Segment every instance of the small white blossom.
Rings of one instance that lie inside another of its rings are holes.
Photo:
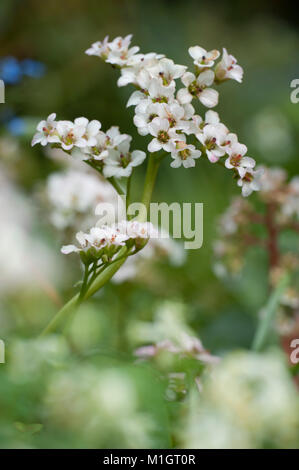
[[[131,221],[124,220],[120,222],[116,225],[117,230],[121,233],[125,234],[131,239],[147,239],[152,237],[157,239],[158,235],[158,231],[154,227],[152,223],[148,222],[140,222],[135,220]]]
[[[177,141],[175,150],[171,154],[173,160],[170,167],[177,168],[182,165],[186,168],[195,167],[195,160],[201,156],[201,151],[195,148],[194,145],[189,145],[182,141]]]
[[[92,55],[97,56],[102,58],[106,58],[108,56],[109,52],[109,36],[106,36],[103,41],[98,41],[92,44],[91,48],[87,49],[85,53],[88,55]]]
[[[224,156],[226,152],[224,148],[221,145],[221,144],[225,138],[225,135],[222,128],[217,125],[208,124],[203,128],[203,132],[196,135],[197,139],[204,145],[206,153],[211,163],[214,163],[218,161],[220,157]]]
[[[245,174],[248,168],[254,168],[255,164],[255,160],[250,157],[243,156],[247,153],[247,147],[243,144],[235,143],[229,147],[227,151],[229,155],[225,162],[226,168],[231,169],[236,168],[238,171],[240,176],[243,177]]]
[[[80,124],[76,125],[70,121],[58,121],[56,129],[59,136],[59,139],[61,143],[62,149],[68,151],[72,149],[75,146],[82,148],[86,146],[86,141],[83,137],[86,129],[84,125]]]
[[[53,113],[48,116],[47,120],[42,120],[37,126],[37,131],[32,140],[32,146],[37,145],[35,144],[39,143],[43,146],[45,146],[49,143],[52,143],[59,142],[59,138],[56,133],[56,128],[57,122],[55,121],[56,117],[56,113]]]
[[[216,80],[221,81],[231,79],[235,80],[240,83],[242,82],[243,74],[243,68],[237,64],[235,57],[227,53],[227,49],[223,48],[223,53],[221,61],[217,65],[215,70]]]
[[[190,47],[188,50],[189,54],[194,60],[194,64],[198,67],[200,68],[211,67],[214,65],[214,61],[218,58],[220,54],[218,50],[213,50],[208,52],[203,48],[199,46],[193,46],[195,47]]]
[[[187,68],[186,66],[175,64],[172,59],[163,58],[157,62],[158,63],[148,68],[149,73],[154,77],[159,78],[164,86],[168,86],[176,79],[181,77],[185,72]]]
[[[182,76],[182,82],[186,87],[179,90],[177,94],[177,99],[183,104],[190,103],[192,99],[197,97],[205,107],[212,108],[218,104],[218,99],[219,95],[217,91],[208,87],[214,83],[214,72],[211,70],[204,70],[197,78],[193,73],[187,72]]]
[[[242,195],[245,197],[249,196],[253,191],[259,191],[261,187],[260,181],[260,177],[262,176],[263,171],[262,169],[256,170],[251,169],[253,168],[247,168],[245,174],[242,175],[238,180],[238,186],[242,188]]]
[[[184,135],[179,135],[176,133],[176,129],[171,127],[168,119],[154,118],[152,122],[148,126],[150,134],[155,138],[149,143],[148,148],[149,152],[153,153],[158,151],[162,149],[167,152],[171,152],[175,147],[175,140],[182,139],[184,138]]]
[[[105,164],[103,172],[104,176],[108,178],[113,176],[118,178],[123,177],[127,177],[131,175],[133,168],[139,165],[143,162],[146,157],[145,152],[137,150],[133,151],[132,153],[129,151],[132,138],[129,136],[124,140],[114,149],[109,149],[108,156],[105,160]]]

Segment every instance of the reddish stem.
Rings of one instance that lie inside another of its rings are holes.
[[[271,268],[277,266],[279,259],[278,238],[277,240],[278,234],[278,229],[275,223],[275,219],[276,205],[273,203],[268,203],[266,207],[265,223],[268,234],[267,246],[269,255],[269,262]]]

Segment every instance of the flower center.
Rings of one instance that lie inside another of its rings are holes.
[[[193,96],[197,96],[203,91],[204,87],[202,84],[201,88],[196,81],[195,81],[191,83],[188,88],[189,93]]]
[[[216,148],[216,138],[214,137],[210,139],[205,142],[206,147],[208,150],[212,150]]]
[[[158,134],[158,140],[163,143],[167,143],[169,139],[169,136],[167,132],[163,130],[160,130]]]
[[[251,182],[253,179],[253,175],[251,173],[247,172],[242,179],[246,182]]]
[[[236,154],[231,156],[230,161],[231,165],[236,166],[238,166],[240,163],[242,156],[241,154]]]
[[[155,104],[156,102],[159,103],[168,103],[168,98],[164,96],[160,96],[155,98],[152,99],[152,100]]]
[[[191,152],[190,151],[189,149],[185,149],[179,152],[180,157],[182,160],[186,160],[189,156],[190,157]]]
[[[129,153],[125,155],[121,153],[120,156],[120,163],[123,168],[126,168],[129,164],[131,160],[131,153]]]

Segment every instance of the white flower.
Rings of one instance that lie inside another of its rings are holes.
[[[117,224],[116,228],[122,233],[127,235],[131,239],[139,239],[158,238],[158,232],[155,228],[151,222],[128,221],[124,220]]]
[[[87,49],[85,53],[88,55],[92,55],[97,56],[102,58],[106,58],[108,56],[109,52],[109,36],[106,36],[103,41],[98,41],[92,44],[91,48]]]
[[[86,238],[86,234],[83,232],[81,231],[76,234],[76,238],[79,243],[80,246],[78,247],[75,245],[65,245],[61,248],[61,252],[64,254],[69,254],[74,252],[76,253],[77,252],[86,251],[88,247],[88,244]]]
[[[113,40],[113,41],[109,43],[109,52],[107,57],[106,62],[110,63],[114,65],[122,66],[126,65],[129,60],[139,51],[139,47],[135,46],[129,49],[129,46],[131,41],[132,35],[128,35],[124,38],[118,37]]]
[[[195,167],[195,160],[201,156],[201,151],[197,149],[192,145],[188,145],[183,141],[177,141],[175,151],[172,152],[171,155],[174,160],[171,164],[171,167],[176,168],[180,167],[182,164],[186,168]]]
[[[37,131],[32,140],[32,146],[37,145],[35,144],[39,143],[43,146],[45,146],[49,143],[52,143],[59,142],[59,137],[55,134],[56,126],[57,122],[55,121],[56,117],[56,113],[53,113],[48,116],[47,120],[42,120],[37,126]]]
[[[126,240],[129,240],[127,235],[116,230],[115,228],[107,226],[103,226],[101,227],[94,227],[90,229],[89,233],[79,232],[76,234],[76,238],[79,243],[79,247],[72,245],[67,245],[62,247],[61,252],[64,254],[69,254],[74,252],[85,253],[92,249],[96,252],[100,252],[102,254],[105,247],[109,247],[113,246],[117,247],[125,245]]]
[[[86,145],[89,146],[95,146],[97,143],[97,136],[101,128],[101,123],[97,120],[88,121],[88,119],[84,117],[79,117],[81,118],[76,118],[74,122],[75,126],[77,126],[81,127],[81,126],[85,127],[85,132],[83,136],[83,137],[86,141]]]
[[[146,153],[135,149],[131,154],[129,150],[132,138],[129,136],[124,140],[114,149],[110,149],[108,153],[108,157],[104,161],[105,164],[103,172],[104,176],[108,178],[113,176],[118,178],[123,177],[127,177],[131,175],[133,168],[139,165],[143,162],[146,157]]]
[[[245,197],[249,196],[253,191],[259,191],[261,187],[260,181],[260,177],[261,177],[263,173],[263,169],[255,170],[255,171],[251,168],[247,168],[245,174],[242,175],[238,180],[238,186],[242,188],[242,195]]]
[[[243,177],[248,169],[252,169],[255,165],[255,161],[253,158],[243,156],[247,153],[247,148],[244,144],[236,143],[226,149],[229,155],[225,162],[226,168],[231,169],[236,168],[240,176]]]
[[[187,126],[185,126],[184,131],[185,132],[189,135],[190,134],[198,134],[202,133],[204,127],[208,124],[221,124],[222,127],[223,125],[223,133],[228,132],[228,129],[224,125],[220,123],[220,119],[218,113],[214,111],[210,110],[205,113],[205,119],[198,115],[191,115],[192,119],[191,120],[186,122]]]
[[[106,131],[107,141],[107,146],[110,148],[112,148],[119,145],[121,142],[125,140],[129,137],[128,134],[121,134],[118,126],[112,126]]]
[[[86,129],[84,125],[80,124],[81,125],[76,125],[69,121],[58,121],[56,129],[61,143],[62,149],[67,151],[70,150],[75,146],[82,148],[86,146],[86,141],[83,137]]]
[[[195,47],[190,47],[188,50],[190,56],[194,59],[194,63],[197,67],[202,68],[207,67],[211,67],[214,65],[214,61],[218,58],[220,54],[218,50],[213,50],[209,52],[208,52],[203,48],[199,46],[193,46]]]
[[[153,77],[160,78],[164,86],[168,86],[176,79],[181,77],[185,72],[187,68],[186,66],[175,64],[172,59],[163,58],[157,62],[154,66],[146,68]]]
[[[231,79],[238,81],[240,83],[242,82],[243,74],[243,68],[237,64],[237,61],[234,56],[228,54],[226,49],[223,47],[223,53],[221,61],[217,65],[215,70],[216,80],[221,81]]]
[[[225,139],[225,135],[221,126],[217,125],[208,124],[203,128],[203,132],[196,135],[197,139],[204,145],[206,153],[211,163],[215,163],[226,153],[225,149],[221,145],[222,141]]]
[[[149,95],[150,99],[154,102],[163,103],[168,103],[172,100],[174,99],[175,86],[172,82],[169,86],[164,86],[162,85],[160,80],[153,78],[150,83],[148,90]]]
[[[107,148],[109,144],[110,140],[108,136],[104,132],[100,131],[99,131],[95,137],[95,143],[89,148],[85,149],[86,157],[90,156],[91,157],[96,160],[100,161],[104,159],[108,156],[108,150]]]
[[[181,139],[182,140],[184,139],[184,135],[180,134],[180,135],[176,133],[176,129],[171,127],[168,119],[162,119],[157,117],[153,119],[153,120],[148,126],[150,134],[155,137],[148,145],[148,149],[150,153],[156,152],[162,149],[167,152],[171,152],[175,147],[175,140]]]
[[[51,205],[52,210],[50,215],[52,223],[59,229],[63,229],[74,224],[78,220],[82,225],[82,216],[84,216],[83,222],[88,221],[95,209],[98,203],[103,202],[113,202],[115,198],[115,192],[111,185],[102,180],[96,175],[77,170],[71,169],[64,172],[56,172],[51,174],[47,181],[47,197]]]
[[[146,54],[136,54],[129,58],[126,66],[121,68],[121,75],[116,84],[120,87],[125,86],[132,83],[141,87],[142,88],[141,82],[143,81],[142,76],[143,72],[148,70],[151,67],[157,64],[160,58],[165,57],[161,54],[150,53]]]
[[[193,98],[197,97],[205,107],[212,108],[218,104],[218,99],[219,93],[215,90],[208,87],[214,82],[214,72],[211,70],[205,70],[197,78],[193,73],[187,72],[182,76],[182,81],[186,88],[180,89],[177,94],[177,99],[183,104],[190,103]]]
[[[134,123],[137,128],[140,135],[146,135],[149,133],[148,124],[156,117],[162,117],[163,113],[163,105],[160,103],[154,103],[147,99],[143,99],[135,109],[135,115],[133,119]]]

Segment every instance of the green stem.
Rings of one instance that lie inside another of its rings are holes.
[[[160,163],[163,158],[159,158],[154,154],[150,154],[148,161],[148,165],[146,175],[143,196],[141,202],[145,208],[145,212],[139,213],[139,221],[147,221],[147,214],[151,200],[152,196],[153,189],[155,184],[156,178]]]
[[[279,283],[276,288],[272,293],[266,306],[264,315],[260,318],[256,333],[255,334],[252,346],[253,351],[260,351],[263,347],[268,336],[281,298],[289,282],[289,276],[287,275],[282,277]]]
[[[107,178],[107,179],[116,190],[117,191],[119,195],[125,195],[125,191],[117,180],[113,177],[109,178]]]
[[[131,187],[132,173],[128,178],[127,182],[126,193],[126,212],[130,203],[131,191]]]
[[[86,300],[100,289],[109,281],[122,265],[130,254],[129,249],[125,246],[120,250],[116,259],[102,271],[99,273],[98,277],[94,280],[80,300],[80,294],[77,294],[68,302],[62,308],[55,316],[44,330],[42,331],[41,336],[54,332],[65,319],[74,309],[78,305],[78,300],[82,301]],[[139,214],[139,221],[146,221],[146,213],[147,213],[151,199],[154,186],[161,158],[156,158],[152,153],[149,157],[142,202],[147,210],[145,214]]]

